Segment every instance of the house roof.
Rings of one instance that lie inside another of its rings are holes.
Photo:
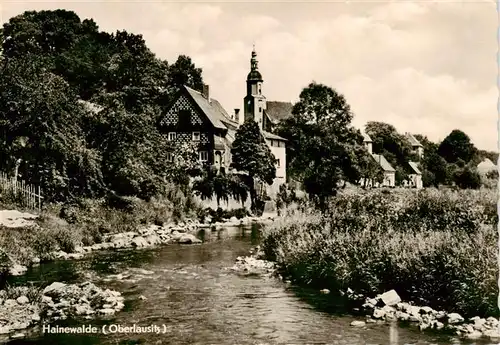
[[[414,147],[416,146],[423,147],[423,146],[412,134],[407,132],[406,135],[411,145]]]
[[[486,158],[476,166],[479,172],[486,172],[497,169],[497,167],[490,159]]]
[[[275,124],[282,120],[283,120],[291,116],[292,112],[293,104],[290,102],[271,101],[267,101],[265,112],[268,116],[272,123]]]
[[[238,127],[238,123],[229,116],[229,115],[219,102],[215,99],[211,99],[210,102],[211,105],[216,111],[219,114],[221,122],[225,124],[227,127],[231,127],[236,129]]]
[[[262,131],[264,136],[266,139],[279,140],[284,141],[288,141],[288,140],[275,134],[267,132],[268,131]]]
[[[229,137],[229,144],[234,141],[236,131],[239,125],[237,122],[230,118],[227,112],[217,100],[211,98],[210,102],[199,92],[184,85],[185,89],[209,119],[214,126],[218,128],[227,129]],[[274,134],[264,131],[263,134],[266,139],[287,141],[286,139]],[[219,146],[223,144],[220,142]]]
[[[363,142],[373,142],[370,136],[367,134],[363,132],[362,131],[363,139],[364,139]]]
[[[418,167],[418,163],[414,162],[410,162],[412,161],[408,162],[409,165],[413,170],[416,174],[420,175],[422,174]]]
[[[395,170],[386,159],[383,155],[377,154],[372,154],[372,156],[375,160],[381,167],[384,171],[389,172],[395,172]]]
[[[209,100],[203,96],[200,92],[190,88],[186,86],[184,86],[185,89],[195,102],[201,109],[210,121],[214,127],[221,129],[228,129],[224,122],[231,122],[232,120],[227,117],[227,114],[220,105],[220,103],[213,99],[209,102]]]

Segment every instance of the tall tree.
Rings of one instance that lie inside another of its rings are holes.
[[[288,169],[290,176],[302,182],[308,194],[312,197],[317,198],[321,207],[325,206],[328,198],[336,193],[341,180],[355,182],[359,181],[360,175],[358,159],[355,152],[363,145],[363,139],[360,132],[351,126],[353,115],[345,98],[335,90],[323,84],[312,82],[302,90],[299,101],[293,107],[292,116],[281,122],[277,129],[278,134],[288,139],[287,150]]]
[[[62,78],[44,69],[44,63],[36,60],[36,55],[28,54],[27,56],[13,59],[4,65],[0,72],[0,139],[2,143],[0,147],[4,169],[12,169],[17,159],[23,159],[19,171],[27,182],[42,185],[48,199],[61,200],[65,198],[78,195],[92,195],[100,192],[103,186],[101,177],[100,166],[101,157],[99,152],[88,147],[81,125],[83,111],[77,101],[77,97]],[[23,145],[17,145],[18,138],[23,138]]]
[[[464,161],[465,163],[469,163],[477,154],[478,152],[474,145],[471,143],[470,139],[467,134],[460,130],[454,129],[441,143],[438,149],[438,153],[450,163],[455,163],[460,160]]]
[[[20,57],[29,54],[44,55],[53,57],[71,47],[77,37],[82,31],[82,24],[79,17],[72,11],[60,10],[27,11],[20,15],[11,18],[8,22],[3,25],[3,33],[4,39],[2,43],[4,56],[8,58]]]
[[[180,55],[175,63],[171,64],[168,69],[168,86],[175,90],[176,90],[185,85],[199,91],[201,91],[203,87],[202,70],[201,68],[197,68],[193,62],[192,62],[191,58],[185,55]]]
[[[232,157],[232,167],[238,171],[247,173],[249,178],[247,184],[250,191],[252,210],[256,209],[257,194],[254,181],[271,185],[276,175],[276,168],[275,166],[276,160],[266,143],[257,123],[251,119],[247,119],[237,132],[231,149]]]
[[[445,159],[438,154],[438,149],[439,145],[431,141],[425,136],[416,133],[415,138],[423,145],[424,151],[424,156],[421,162],[423,183],[425,187],[432,186],[439,187],[437,186],[447,184],[451,182],[452,174]]]

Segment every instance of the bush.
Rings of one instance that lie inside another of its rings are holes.
[[[327,214],[321,214],[312,209],[284,209],[284,216],[265,228],[262,248],[266,258],[277,262],[285,276],[300,284],[322,289],[327,288],[333,291],[350,287],[357,292],[372,296],[394,288],[403,299],[435,308],[458,312],[468,316],[497,316],[497,300],[496,215],[496,193],[487,190],[475,191],[462,190],[457,192],[440,190],[420,191],[397,191],[383,195],[380,191],[340,195],[333,199]]]
[[[481,185],[481,179],[480,175],[477,171],[472,169],[469,167],[464,167],[457,170],[454,175],[454,181],[459,188],[466,189],[479,189]]]

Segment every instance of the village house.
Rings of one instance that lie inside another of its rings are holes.
[[[490,159],[486,158],[484,160],[477,165],[477,171],[478,171],[480,175],[484,176],[493,171],[497,170],[498,168]]]
[[[423,146],[411,133],[407,132],[406,131],[405,135],[412,147],[413,153],[417,154],[418,158],[421,159],[422,159],[424,154],[424,150]]]
[[[223,169],[229,172],[231,163],[231,149],[238,127],[243,124],[245,119],[253,119],[258,125],[264,138],[276,160],[276,177],[272,185],[267,188],[268,195],[275,195],[279,189],[279,186],[286,182],[286,139],[272,133],[273,127],[277,119],[267,113],[267,102],[262,90],[263,78],[258,69],[257,53],[253,49],[251,57],[251,66],[246,82],[246,95],[244,99],[243,116],[240,116],[240,109],[235,109],[234,115],[229,115],[218,101],[210,97],[209,86],[205,85],[202,91],[197,91],[185,86],[181,89],[171,104],[166,110],[165,114],[160,122],[160,130],[167,135],[168,140],[179,142],[199,142],[199,160]],[[174,159],[170,155],[169,159]]]
[[[411,162],[411,161],[407,164],[409,164],[410,172],[408,176],[408,180],[406,181],[405,182],[405,186],[418,189],[422,189],[423,187],[422,173],[418,167],[418,163],[416,162]]]
[[[378,183],[371,181],[364,181],[364,179],[360,179],[360,184],[369,187],[395,187],[396,180],[395,175],[396,171],[383,155],[373,153],[373,142],[369,135],[363,132],[363,142],[369,153],[379,165],[383,172],[384,178],[383,183]],[[410,161],[407,168],[409,172],[407,180],[402,184],[406,187],[419,189],[423,188],[422,174],[418,167],[418,163]],[[416,153],[421,146],[419,142],[415,147]],[[423,155],[423,149],[419,154]]]
[[[359,183],[366,187],[395,187],[395,170],[383,155],[373,153],[373,142],[369,135],[363,132],[363,141],[366,148],[369,153],[372,157],[379,165],[383,172],[383,181],[382,183],[371,181],[365,181],[362,178]]]
[[[251,54],[250,69],[246,81],[246,94],[243,100],[243,111],[234,108],[234,113],[230,115],[217,100],[211,97],[209,86],[205,84],[201,92],[185,86],[181,89],[170,106],[166,109],[165,114],[160,122],[160,128],[169,140],[177,142],[199,142],[199,161],[214,165],[220,170],[231,171],[231,148],[238,128],[243,124],[246,119],[252,119],[257,123],[268,146],[276,159],[276,177],[272,185],[267,187],[268,195],[273,196],[278,192],[279,186],[287,182],[286,165],[286,139],[273,133],[278,123],[292,115],[293,104],[289,102],[267,101],[263,91],[263,78],[258,68],[257,55],[254,48]],[[383,172],[384,178],[382,183],[376,183],[368,182],[367,185],[374,187],[395,187],[395,170],[383,155],[373,153],[372,140],[367,134],[363,134],[366,147],[373,158],[379,165]],[[406,187],[422,188],[422,175],[416,162],[409,162],[409,179],[405,183]],[[423,146],[410,132],[405,134],[419,158],[423,157]],[[171,154],[167,159],[173,159]]]

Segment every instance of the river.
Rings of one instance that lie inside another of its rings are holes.
[[[76,345],[91,344],[228,344],[381,344],[385,345],[408,344],[450,344],[459,342],[447,336],[423,333],[414,328],[403,328],[395,325],[379,324],[369,324],[363,328],[350,327],[350,323],[354,318],[336,311],[336,303],[326,296],[310,291],[289,286],[277,279],[258,276],[242,276],[229,270],[237,257],[247,255],[251,247],[259,243],[259,231],[256,226],[244,228],[228,228],[216,232],[202,231],[198,234],[206,243],[192,246],[171,245],[149,250],[130,250],[95,253],[81,261],[62,261],[44,264],[13,280],[12,285],[31,281],[36,284],[60,281],[71,283],[89,280],[99,285],[120,291],[126,299],[125,309],[110,318],[86,320],[61,321],[58,325],[92,325],[102,329],[102,325],[141,326],[158,325],[166,334],[147,333],[143,334],[120,333],[108,334],[48,334],[37,328],[30,331],[27,339],[11,341],[7,344],[45,344],[49,345],[66,344]],[[477,341],[460,344],[481,344]]]

